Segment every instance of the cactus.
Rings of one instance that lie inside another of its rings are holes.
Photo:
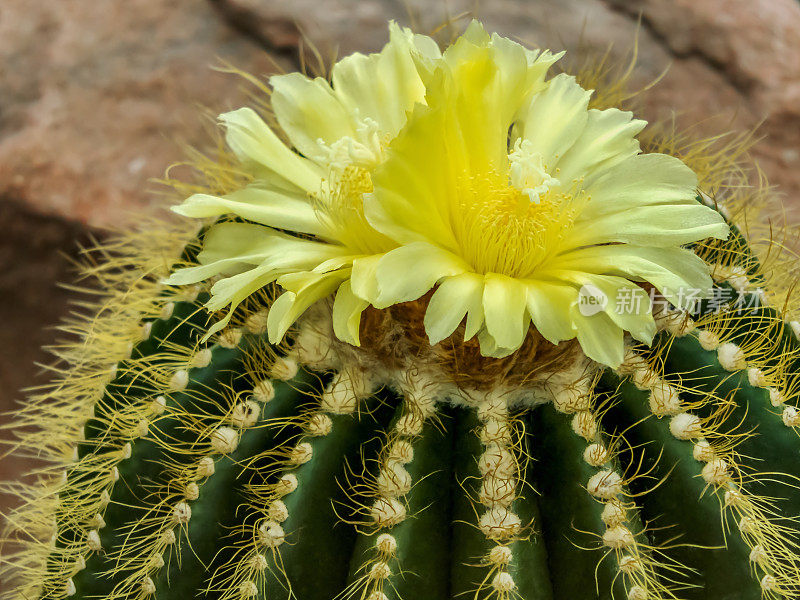
[[[377,227],[389,217],[368,205],[392,186],[392,170],[417,135],[435,125],[437,98],[449,98],[448,73],[474,75],[465,65],[491,69],[517,52],[533,75],[524,99],[533,105],[547,89],[576,92],[567,78],[543,80],[556,55],[529,52],[474,25],[442,57],[427,39],[393,27],[392,41],[382,53],[353,59],[362,68],[414,70],[410,85],[392,89],[427,105],[387,132],[367,131],[377,149],[353,139],[336,147],[319,137],[337,164],[326,175],[327,194],[335,185],[339,212],[328,212],[322,192],[310,203],[316,212],[277,198],[276,190],[298,192],[316,175],[308,135],[289,155],[275,149],[281,142],[254,112],[224,115],[231,151],[193,156],[204,181],[174,186],[192,197],[176,209],[189,217],[220,217],[219,222],[150,223],[133,233],[88,252],[84,275],[97,278],[102,296],[63,326],[80,340],[56,346],[55,382],[36,391],[16,414],[16,451],[48,461],[27,480],[5,484],[22,502],[7,519],[2,598],[200,598],[281,600],[520,599],[735,600],[800,597],[800,488],[798,484],[800,324],[791,320],[791,255],[748,218],[764,190],[747,186],[739,158],[747,141],[683,143],[679,137],[645,131],[638,139],[649,157],[669,154],[673,172],[694,171],[689,196],[663,210],[690,211],[697,230],[668,253],[685,282],[712,275],[711,291],[701,301],[683,304],[658,282],[659,264],[631,279],[636,290],[658,288],[659,305],[617,327],[574,315],[572,334],[553,341],[560,307],[529,308],[520,335],[493,319],[488,304],[516,285],[486,273],[481,321],[473,306],[442,305],[438,289],[469,289],[472,273],[448,272],[412,297],[386,301],[385,291],[411,275],[397,264],[366,293],[363,256],[375,253],[382,261],[407,245]],[[559,180],[546,174],[532,187],[524,143],[509,153],[512,185],[533,208],[535,225],[550,232],[550,195]],[[590,105],[598,118],[624,119],[621,128],[634,136],[642,127],[625,112],[605,112],[625,94],[600,63],[579,71],[578,82],[598,88]],[[292,75],[272,82],[274,110],[348,88],[342,69],[333,84]],[[312,247],[329,266],[317,270],[292,255]],[[273,188],[277,161],[291,165],[294,178]],[[626,261],[621,243],[594,247]],[[277,132],[297,125],[263,114]],[[563,302],[561,287],[545,287],[549,302]],[[302,81],[308,96],[291,96],[291,81]],[[369,152],[389,154],[374,172]],[[460,62],[472,51],[495,62]],[[718,212],[738,214],[746,234]],[[656,256],[639,241],[638,258]],[[298,264],[276,267],[275,255]],[[440,261],[433,253],[414,268]],[[355,258],[340,249],[362,246]],[[349,239],[333,225],[351,226]],[[540,249],[526,246],[521,261]]]

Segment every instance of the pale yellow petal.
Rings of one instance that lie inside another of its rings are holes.
[[[548,268],[555,269],[578,270],[595,274],[624,276],[634,281],[649,282],[678,307],[684,309],[691,309],[691,290],[697,291],[697,298],[703,297],[712,286],[708,265],[690,250],[676,247],[657,248],[624,244],[617,244],[578,249],[558,257],[548,263]]]
[[[427,104],[435,109],[445,108],[468,149],[466,159],[474,164],[481,165],[490,164],[499,169],[504,167],[507,157],[507,145],[508,131],[518,108],[530,94],[532,82],[529,78],[528,56],[523,48],[516,44],[503,44],[495,49],[490,36],[479,26],[472,23],[465,34],[444,52],[442,69],[427,83]],[[462,150],[448,149],[452,152]]]
[[[254,225],[239,223],[223,223],[213,227],[204,235],[204,246],[198,257],[199,265],[178,269],[164,282],[169,285],[183,285],[198,282],[219,274],[231,275],[240,272],[249,266],[261,264],[275,249],[275,237],[272,230]]]
[[[274,268],[293,269],[310,269],[326,261],[337,260],[347,263],[348,250],[344,247],[314,240],[295,237],[264,227],[260,227],[263,231],[261,237],[264,243],[261,249],[263,253],[262,265]],[[232,234],[245,236],[250,228],[240,227],[250,225],[239,223],[224,223],[213,226],[209,231],[211,236],[206,239],[203,251],[198,255],[198,259],[202,264],[223,258],[223,253],[228,251],[227,241],[222,238],[230,238]],[[247,255],[240,255],[255,264],[257,257],[247,258]]]
[[[271,76],[270,82],[273,88],[271,100],[277,121],[295,147],[306,156],[313,159],[322,155],[323,151],[318,139],[329,145],[344,137],[355,137],[355,130],[352,110],[345,106],[326,80],[320,77],[312,79],[298,73]]]
[[[317,166],[288,148],[251,108],[241,108],[234,111],[222,114],[219,118],[226,127],[226,141],[235,154],[242,160],[251,160],[269,169],[305,191],[312,193],[319,191],[321,179],[321,172]]]
[[[526,280],[527,290],[527,309],[534,326],[545,339],[554,344],[574,338],[577,333],[571,319],[571,307],[577,303],[578,293],[577,289],[571,285],[552,281]]]
[[[612,167],[620,162],[637,155],[641,147],[635,136],[647,125],[646,121],[634,119],[632,113],[611,108],[604,110],[590,109],[585,127],[574,143],[557,162],[558,177],[564,185],[572,181]]]
[[[361,255],[347,254],[341,254],[341,255],[330,258],[316,265],[312,270],[313,272],[322,274],[345,267],[350,267],[356,257]]]
[[[679,246],[708,238],[727,239],[730,229],[718,212],[698,203],[688,205],[645,206],[630,209],[624,212],[608,215],[590,222],[584,222],[574,228],[562,245],[562,251],[573,248],[614,242],[657,247]]]
[[[344,248],[311,240],[293,237],[266,227],[251,224],[230,222],[215,225],[205,234],[204,249],[197,255],[200,265],[176,271],[166,283],[183,284],[201,281],[218,274],[229,275],[212,286],[211,296],[206,305],[209,310],[216,311],[229,307],[231,312],[246,298],[288,271],[309,269],[344,252]],[[227,317],[216,325],[209,335],[225,325],[230,317],[230,311]]]
[[[582,308],[579,301],[577,308],[588,314],[596,311],[605,313],[615,325],[628,332],[636,339],[645,343],[651,343],[656,331],[655,323],[651,313],[648,294],[639,286],[622,277],[592,274],[579,271],[554,271],[547,274],[580,288],[583,297],[592,296],[603,302]]]
[[[599,218],[645,206],[678,205],[689,205],[696,204],[697,175],[678,158],[662,154],[653,153],[633,156],[587,180],[583,186],[590,199],[582,211],[578,222],[594,223]]]
[[[485,276],[483,296],[483,305],[486,329],[495,341],[498,347],[516,349],[520,347],[528,330],[529,320],[526,309],[527,305],[527,287],[522,281],[499,274],[490,273]]]
[[[251,266],[257,265],[272,268],[309,268],[344,252],[343,248],[311,240],[293,237],[266,227],[245,223],[226,222],[217,224],[210,228],[203,238],[203,248],[197,258],[199,265],[176,270],[165,283],[175,285],[198,282],[218,274],[231,275],[239,273]]]
[[[402,246],[389,252],[381,258],[377,266],[376,274],[378,297],[369,299],[376,308],[385,308],[393,304],[415,300],[431,289],[438,282],[444,278],[460,274],[468,270],[468,266],[456,256],[442,249],[430,244],[420,242]]]
[[[443,58],[456,80],[468,81],[475,76],[474,83],[484,77],[482,96],[475,94],[475,99],[488,106],[487,113],[491,128],[500,123],[509,123],[515,114],[528,98],[542,89],[547,71],[564,53],[553,54],[547,51],[530,50],[514,41],[496,34],[489,35],[479,21],[473,20],[461,38],[444,52]],[[485,57],[489,59],[493,70],[480,66]]]
[[[497,101],[498,106],[504,107],[506,112],[501,116],[504,120],[514,118],[520,107],[526,105],[526,99],[539,92],[545,87],[545,78],[549,69],[564,53],[552,54],[549,50],[541,51],[528,49],[518,43],[494,33],[491,37],[491,44],[493,51],[494,61],[498,64],[500,72],[500,81],[496,92],[498,96]],[[524,72],[517,72],[520,68]]]
[[[382,253],[377,255],[361,257],[353,259],[351,279],[351,284],[353,292],[358,296],[364,299],[378,298],[378,284],[376,275],[379,263],[383,257]]]
[[[457,253],[458,247],[452,228],[452,221],[457,218],[463,196],[460,186],[472,176],[487,178],[507,166],[508,160],[508,130],[518,107],[540,81],[553,58],[549,53],[542,54],[541,64],[519,45],[488,36],[479,25],[473,24],[467,33],[445,52],[442,65],[429,80],[426,99],[427,107],[417,106],[408,124],[391,144],[386,161],[373,175],[374,193],[365,198],[365,214],[373,227],[398,242],[433,241],[438,245]]]
[[[229,306],[232,311],[238,304],[254,292],[277,279],[283,272],[277,271],[270,265],[262,265],[239,274],[219,280],[211,287],[211,297],[205,306],[210,310],[214,311],[221,310]]]
[[[305,197],[274,190],[269,190],[250,186],[221,197],[204,194],[194,194],[179,205],[172,207],[173,212],[189,217],[198,218],[205,218],[229,214],[234,214],[245,219],[273,227],[303,233],[325,236],[328,230],[320,221],[314,209]]]
[[[392,23],[390,27],[390,41],[380,52],[368,55],[357,53],[347,56],[332,67],[332,81],[335,94],[350,114],[357,114],[361,119],[372,118],[380,127],[380,131],[395,136],[406,122],[407,113],[415,103],[424,101],[425,87],[420,78],[415,64],[414,53],[418,52],[413,33]]]
[[[495,358],[503,358],[513,353],[518,348],[508,348],[498,345],[496,341],[486,328],[482,328],[478,335],[478,339],[480,346],[481,354],[486,357]]]
[[[230,306],[226,315],[219,321],[209,328],[201,340],[206,341],[215,333],[225,327],[230,320],[236,307],[248,297],[259,289],[273,282],[278,275],[269,265],[265,267],[258,267],[237,275],[223,279],[214,284],[211,290],[212,296],[206,304],[206,308],[211,311],[218,311]]]
[[[411,38],[417,52],[416,57],[425,59],[427,61],[434,61],[441,58],[441,50],[437,42],[430,36],[415,33]],[[398,27],[393,20],[390,24],[390,29]]]
[[[350,280],[346,280],[339,288],[336,294],[333,306],[332,315],[333,328],[336,336],[341,340],[356,346],[360,346],[359,334],[360,318],[363,311],[369,303],[355,295],[352,290]]]
[[[463,172],[467,165],[455,155],[456,148],[448,149],[445,139],[447,114],[441,109],[434,111],[426,107],[418,106],[409,124],[392,143],[385,163],[378,168],[373,176],[374,192],[365,196],[364,201],[365,216],[372,227],[398,242],[407,243],[431,240],[444,247],[455,250],[457,245],[448,221],[448,200],[452,193],[452,182],[459,172]],[[443,161],[444,157],[451,157],[453,161]]]
[[[576,305],[571,308],[572,318],[577,330],[577,338],[584,353],[590,358],[602,364],[615,368],[620,365],[624,357],[624,332],[610,318],[606,313],[602,312],[589,316],[582,315]]]
[[[181,268],[173,272],[169,277],[164,280],[164,285],[186,285],[200,282],[222,273],[227,275],[231,275],[241,271],[248,262],[241,260],[237,255],[230,258],[203,265]]]
[[[457,42],[461,40],[467,41],[476,46],[486,46],[492,38],[480,21],[476,19],[472,19]],[[448,51],[452,53],[451,46],[445,53],[446,55]]]
[[[288,290],[278,298],[270,308],[267,321],[268,332],[271,343],[278,343],[296,320],[315,302],[330,295],[345,280],[349,277],[349,270],[342,270],[323,274],[307,272],[294,273],[282,276],[277,282]]]
[[[483,277],[474,273],[463,273],[446,279],[441,282],[432,296],[426,311],[424,323],[430,342],[433,345],[450,336],[463,320],[467,317],[465,333],[465,340],[471,339],[478,331],[483,324]]]
[[[542,156],[546,167],[554,170],[557,161],[576,141],[583,131],[588,119],[587,108],[591,92],[584,89],[576,82],[574,77],[562,74],[551,79],[544,91],[533,96],[528,106],[520,111],[519,120],[515,128],[520,138],[531,141],[534,150]]]

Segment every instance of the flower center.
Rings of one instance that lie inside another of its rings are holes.
[[[322,139],[316,140],[323,152],[320,156],[313,157],[318,161],[329,166],[334,169],[343,169],[348,166],[353,165],[370,170],[374,168],[384,160],[384,152],[389,142],[388,135],[382,133],[377,122],[369,117],[362,119],[356,118],[357,125],[355,137],[345,136],[330,144],[325,143]]]
[[[363,199],[365,194],[373,193],[373,186],[370,173],[385,159],[385,152],[391,140],[390,135],[381,131],[378,122],[368,117],[361,119],[356,112],[354,118],[357,125],[354,137],[345,136],[328,145],[321,138],[317,141],[323,153],[314,158],[328,168],[328,175],[314,199],[320,220],[327,224],[335,240],[358,254],[371,254],[388,250],[396,246],[391,240],[374,229],[367,221],[364,214]]]
[[[367,221],[364,214],[363,201],[364,194],[373,192],[373,185],[368,169],[350,164],[342,168],[330,168],[329,177],[323,181],[320,191],[314,198],[319,220],[326,224],[338,242],[360,254],[369,254],[384,251],[395,246],[388,238],[374,229]]]
[[[528,140],[517,139],[513,151],[509,154],[510,168],[510,181],[511,185],[526,194],[531,202],[538,204],[542,195],[546,194],[552,187],[559,187],[562,183],[546,171],[542,155],[533,150],[532,143]]]
[[[509,157],[510,163],[507,174],[493,173],[464,178],[460,184],[458,210],[454,217],[454,229],[464,258],[480,273],[497,273],[520,278],[529,277],[546,258],[558,251],[561,241],[569,231],[577,214],[575,199],[583,192],[562,189],[559,181],[546,172],[540,155],[532,153],[524,142],[517,145]]]

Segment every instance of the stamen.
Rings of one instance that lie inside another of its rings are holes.
[[[493,172],[477,176],[464,177],[454,191],[453,213],[451,219],[455,236],[460,248],[460,254],[480,273],[494,272],[513,277],[529,276],[557,247],[572,225],[577,211],[571,206],[581,192],[564,191],[559,187],[549,187],[558,181],[551,178],[536,187],[517,188],[509,183],[508,177]]]
[[[328,179],[323,181],[320,191],[313,199],[319,220],[335,233],[336,239],[345,246],[369,254],[395,246],[389,239],[377,231],[368,223],[364,214],[363,200],[365,195],[372,193],[373,186],[369,171],[362,167],[350,164],[342,168],[331,168]]]

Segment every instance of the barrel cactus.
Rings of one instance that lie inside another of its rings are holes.
[[[740,140],[691,142],[658,132],[616,106],[627,96],[602,64],[554,75],[561,54],[528,49],[473,23],[443,51],[432,39],[390,24],[390,41],[378,54],[345,56],[322,78],[293,73],[272,77],[254,106],[220,115],[226,143],[215,155],[194,153],[199,181],[180,184],[179,222],[149,223],[138,232],[107,243],[85,270],[100,283],[101,299],[64,326],[81,339],[57,347],[56,381],[36,392],[17,412],[17,451],[48,461],[27,480],[6,484],[22,501],[7,520],[3,598],[398,600],[748,599],[800,597],[800,441],[797,437],[800,347],[791,298],[792,261],[777,233],[762,238],[766,217],[752,218],[767,192],[748,183]]]

